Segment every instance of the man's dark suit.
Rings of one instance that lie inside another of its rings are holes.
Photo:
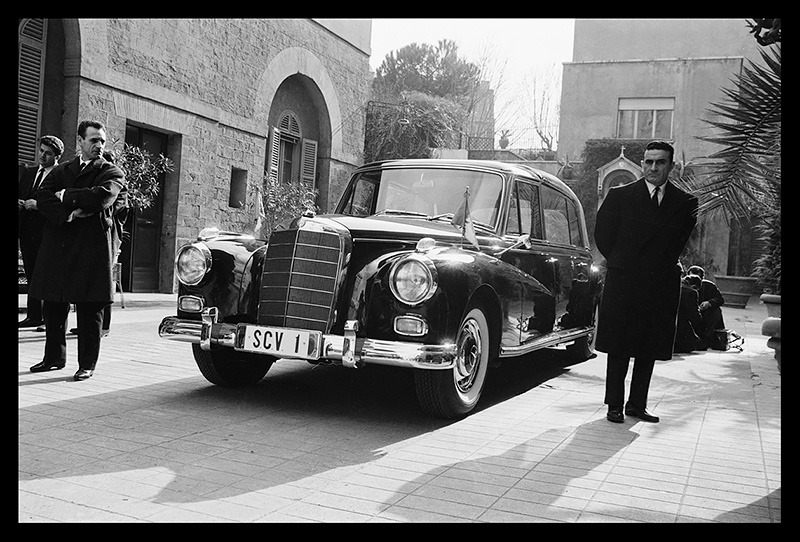
[[[98,157],[82,170],[80,158],[76,158],[56,167],[45,180],[37,194],[37,205],[46,219],[39,256],[30,287],[31,293],[43,300],[46,330],[45,362],[62,365],[66,360],[66,332],[65,325],[70,303],[76,304],[78,327],[78,361],[80,368],[94,370],[99,353],[103,308],[113,301],[112,262],[121,242],[118,231],[114,226],[113,211],[117,198],[126,194],[124,174],[120,168]],[[79,209],[90,216],[76,217],[72,213]],[[62,200],[55,194],[64,189]]]
[[[42,237],[42,231],[45,220],[44,216],[37,210],[27,210],[23,208],[19,210],[19,226],[18,235],[23,262],[28,283],[30,285]],[[18,189],[18,199],[23,200],[33,199],[35,195],[34,184],[40,166],[26,167],[19,180]],[[27,298],[27,312],[26,319],[37,323],[43,321],[42,301],[28,293]]]
[[[681,284],[680,300],[676,325],[676,332],[674,344],[674,352],[685,353],[704,349],[703,341],[699,338],[703,335],[703,325],[702,318],[699,307],[698,292],[688,284]]]
[[[699,303],[708,302],[709,306],[700,309],[704,333],[702,338],[709,344],[712,342],[715,330],[725,329],[724,319],[722,314],[721,307],[724,303],[724,298],[716,285],[712,282],[706,279],[702,279],[699,295]]]
[[[653,209],[645,179],[610,189],[597,214],[595,237],[598,248],[607,261],[607,273],[599,311],[596,344],[597,350],[608,353],[609,361],[605,403],[621,409],[624,397],[624,381],[630,357],[634,357],[634,372],[628,404],[642,410],[646,407],[650,379],[655,360],[671,360],[680,292],[680,269],[678,260],[696,223],[697,199],[667,182],[664,186],[663,198],[657,212]]]

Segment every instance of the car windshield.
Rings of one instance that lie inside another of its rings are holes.
[[[451,218],[463,201],[465,190],[469,190],[470,213],[474,222],[491,228],[495,228],[502,191],[502,179],[499,174],[477,171],[436,168],[405,168],[366,172],[360,175],[353,184],[346,198],[339,206],[339,212],[356,216],[365,216],[375,214],[397,214],[417,216],[431,220]]]

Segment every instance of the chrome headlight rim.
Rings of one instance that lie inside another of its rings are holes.
[[[434,263],[426,256],[422,254],[410,254],[401,258],[393,264],[389,274],[389,283],[390,289],[395,298],[406,305],[414,307],[419,305],[429,300],[434,294],[438,287],[438,275]],[[404,295],[403,290],[398,287],[398,275],[405,267],[410,265],[414,266],[419,270],[424,278],[425,286],[418,294],[411,297]]]
[[[178,250],[175,260],[175,268],[176,276],[181,283],[187,286],[195,286],[201,282],[211,269],[213,257],[211,251],[205,243],[199,242],[195,242],[183,246]],[[184,259],[191,251],[197,252],[199,257],[194,260],[199,267],[190,273],[185,270],[182,263]]]

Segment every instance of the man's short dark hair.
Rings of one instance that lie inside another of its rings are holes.
[[[670,162],[674,162],[674,147],[669,143],[665,141],[660,141],[651,141],[646,145],[645,150],[663,150],[668,152],[670,157]]]
[[[92,127],[98,130],[105,130],[105,126],[101,122],[92,120],[83,120],[79,125],[78,130],[78,134],[81,138],[85,138],[87,128]]]
[[[700,277],[701,279],[704,278],[704,270],[701,266],[694,265],[690,267],[689,268],[687,272],[689,274],[695,275]]]
[[[58,138],[54,136],[50,135],[45,135],[40,138],[40,143],[48,146],[52,148],[56,157],[57,158],[61,156],[64,150],[64,145],[62,141]]]

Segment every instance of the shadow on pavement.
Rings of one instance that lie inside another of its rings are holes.
[[[213,499],[230,497],[297,481],[336,469],[347,468],[378,460],[388,446],[448,426],[452,421],[428,417],[417,404],[412,371],[390,367],[372,366],[357,370],[279,361],[258,385],[239,389],[226,389],[209,384],[199,376],[136,388],[134,393],[111,392],[25,408],[25,412],[38,419],[37,412],[46,417],[53,407],[80,414],[71,422],[59,417],[51,423],[63,434],[72,430],[88,445],[98,442],[97,456],[104,458],[94,461],[79,455],[80,464],[64,465],[67,461],[46,465],[20,451],[19,479],[88,476],[142,469],[172,472],[152,501],[188,503],[209,500],[205,495],[213,492]],[[479,408],[484,409],[536,387],[566,370],[565,357],[557,352],[544,352],[536,359],[509,361],[494,370]],[[66,380],[72,375],[59,371],[59,376],[29,383],[36,384]],[[20,433],[27,431],[24,417],[20,417]],[[92,456],[82,446],[77,453]]]

